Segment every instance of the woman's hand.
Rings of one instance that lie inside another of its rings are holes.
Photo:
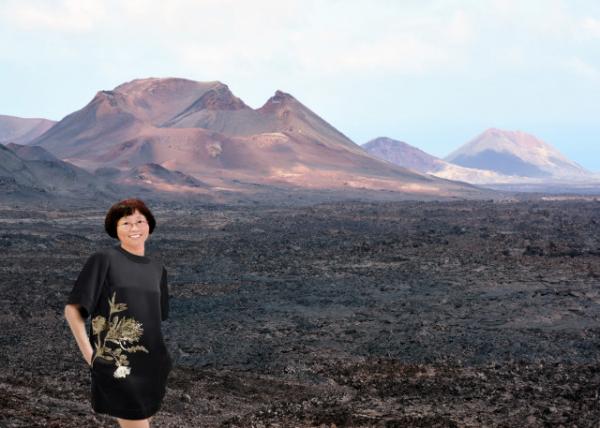
[[[89,350],[84,353],[84,358],[88,365],[89,366],[91,367],[92,365],[93,350],[90,346]]]
[[[86,331],[85,322],[81,316],[77,304],[70,304],[65,306],[65,317],[76,340],[78,346],[87,364],[91,367],[92,363],[93,349],[91,345]]]

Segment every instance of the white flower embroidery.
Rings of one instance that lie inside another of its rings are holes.
[[[113,375],[116,378],[123,378],[127,376],[131,371],[131,368],[126,366],[121,365],[123,366],[119,366],[115,371]]]
[[[113,375],[116,378],[125,378],[131,371],[127,354],[142,351],[148,353],[150,352],[142,345],[132,345],[139,341],[143,333],[143,327],[141,323],[130,317],[124,317],[120,319],[117,313],[127,310],[127,304],[115,302],[117,292],[113,292],[112,296],[109,300],[110,311],[109,312],[108,321],[101,315],[96,316],[92,321],[93,334],[97,336],[95,347],[96,351],[92,360],[92,367],[96,358],[101,358],[107,361],[114,361],[115,366],[117,367]],[[109,344],[118,345],[115,347],[108,346]]]

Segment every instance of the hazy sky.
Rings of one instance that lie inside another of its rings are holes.
[[[278,89],[288,92],[359,144],[381,135],[403,140],[441,158],[490,127],[529,132],[558,148],[561,152],[590,170],[600,171],[600,2],[593,0],[446,1],[258,0],[117,0],[111,1],[61,0],[0,0],[0,114],[28,117],[43,117],[57,120],[87,104],[98,90],[111,89],[125,81],[146,77],[180,77],[201,81],[219,80],[252,107],[259,107]]]

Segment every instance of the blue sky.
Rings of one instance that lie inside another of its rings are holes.
[[[220,80],[252,107],[260,107],[277,89],[288,92],[359,144],[378,136],[386,136],[407,142],[441,158],[490,127],[529,132],[549,143],[586,168],[600,172],[600,2],[571,0],[481,1],[341,0],[303,1],[269,0],[238,1],[224,0],[97,0],[0,0],[0,114],[58,119],[84,106],[98,90],[111,89],[125,81],[145,77],[180,77],[202,81]]]

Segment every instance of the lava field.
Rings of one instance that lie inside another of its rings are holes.
[[[600,201],[488,201],[335,202],[303,206],[150,205],[158,224],[146,244],[147,255],[161,259],[167,267],[171,291],[170,318],[163,323],[163,333],[174,363],[162,409],[152,419],[152,427],[597,427],[600,420]],[[117,427],[113,418],[93,413],[89,402],[90,374],[63,315],[66,298],[87,256],[97,249],[118,244],[102,230],[107,208],[55,209],[40,210],[6,206],[0,207],[0,402],[0,427]]]

